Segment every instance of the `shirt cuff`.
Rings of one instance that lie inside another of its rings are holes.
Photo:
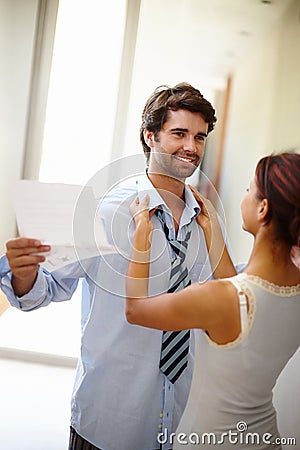
[[[39,267],[38,272],[37,278],[33,287],[28,293],[20,297],[15,295],[13,289],[11,282],[12,275],[11,271],[4,273],[6,274],[1,273],[1,287],[11,305],[17,308],[22,310],[27,311],[37,308],[44,301],[47,291],[47,284],[44,276],[42,267]]]

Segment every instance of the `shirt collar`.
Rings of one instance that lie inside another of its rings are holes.
[[[193,217],[195,217],[200,213],[201,209],[193,194],[191,190],[187,184],[185,184],[185,199],[187,207],[192,211],[193,211]]]
[[[147,194],[149,195],[149,204],[148,209],[150,210],[159,206],[162,206],[163,209],[170,214],[170,210],[169,209],[160,195],[151,182],[146,173],[139,177],[136,182],[137,184],[138,196],[141,202],[143,197]],[[194,218],[200,213],[200,208],[197,202],[188,185],[185,185],[185,200],[186,206],[183,212],[181,223],[183,225],[190,222],[192,218]]]

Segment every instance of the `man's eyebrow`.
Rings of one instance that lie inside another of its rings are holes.
[[[184,132],[188,132],[189,130],[185,128],[176,127],[178,128],[173,128],[169,130],[172,132],[177,132],[175,131]],[[207,137],[207,133],[201,132],[200,132],[196,134],[196,136],[200,136]]]
[[[177,131],[184,132],[188,132],[188,129],[184,128],[177,127],[175,128],[171,128],[170,131]]]

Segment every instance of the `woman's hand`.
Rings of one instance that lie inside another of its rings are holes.
[[[215,209],[211,202],[206,198],[201,195],[193,186],[189,185],[190,188],[195,198],[201,209],[200,213],[199,214],[196,219],[197,222],[201,227],[204,230],[210,229],[212,226],[212,222],[216,222],[214,221],[219,219],[217,219],[217,214]]]
[[[136,227],[142,226],[145,231],[148,231],[149,235],[153,230],[153,225],[150,219],[154,213],[156,209],[157,208],[155,208],[150,211],[148,209],[149,199],[149,195],[145,195],[141,202],[137,196],[134,201],[131,203],[130,207],[130,211],[133,217]]]
[[[215,278],[224,278],[236,275],[235,269],[227,250],[217,213],[211,202],[200,194],[191,186],[189,186],[193,194],[201,209],[201,211],[196,220],[202,229],[204,233],[206,244],[209,254],[210,261],[213,273]]]

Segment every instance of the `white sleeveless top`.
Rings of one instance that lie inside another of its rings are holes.
[[[281,371],[300,345],[300,285],[291,287],[280,287],[254,276],[240,274],[228,280],[238,287],[241,308],[242,332],[235,341],[224,345],[219,345],[210,340],[206,333],[201,330],[195,330],[196,344],[195,365],[191,389],[187,405],[176,432],[172,439],[174,450],[180,450],[184,448],[205,449],[219,448],[223,450],[232,449],[281,449],[280,444],[275,443],[280,437],[277,429],[276,414],[272,401],[272,390]],[[247,297],[249,305],[248,315],[244,293]]]

